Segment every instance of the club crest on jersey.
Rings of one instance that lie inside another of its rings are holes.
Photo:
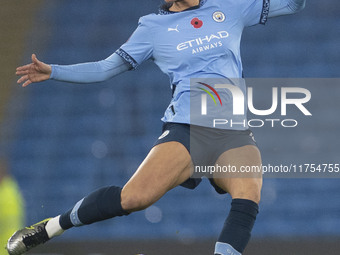
[[[223,22],[224,20],[225,22],[225,18],[226,18],[224,13],[220,11],[217,11],[213,13],[213,17],[214,21],[218,22],[219,23]]]

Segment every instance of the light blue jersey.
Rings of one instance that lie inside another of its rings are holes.
[[[51,79],[70,82],[85,83],[91,83],[106,80],[130,69],[134,69],[148,59],[152,59],[164,73],[168,74],[173,93],[173,97],[162,119],[165,122],[172,122],[194,124],[201,125],[190,118],[190,80],[194,78],[208,78],[236,80],[242,78],[242,65],[240,53],[240,42],[243,30],[247,26],[266,23],[268,17],[272,17],[294,13],[304,8],[305,0],[201,0],[199,6],[193,7],[185,11],[173,13],[162,9],[158,15],[152,14],[140,18],[138,27],[126,43],[120,47],[117,51],[107,58],[97,62],[84,63],[73,65],[52,65]],[[235,81],[234,85],[238,86],[241,91],[245,93],[245,83]],[[225,105],[231,108],[232,99]]]
[[[190,87],[190,78],[242,78],[242,65],[240,51],[240,41],[244,27],[266,22],[269,11],[269,0],[201,0],[199,8],[194,8],[178,13],[174,13],[162,10],[158,15],[153,14],[142,17],[139,21],[139,26],[130,38],[116,53],[125,59],[135,68],[147,59],[152,59],[159,67],[165,73],[169,76],[172,88],[174,92],[172,100],[162,120],[165,122],[190,123]]]

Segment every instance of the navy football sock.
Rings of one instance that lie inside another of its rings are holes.
[[[216,244],[215,250],[215,254],[221,255],[232,254],[241,254],[244,250],[250,239],[252,229],[254,225],[258,211],[258,205],[254,202],[250,200],[240,199],[233,199],[231,205],[231,209],[229,214],[225,222],[224,226]]]
[[[65,213],[61,215],[59,222],[61,227],[65,230],[75,226],[87,225],[96,222],[104,220],[118,216],[128,215],[129,213],[124,210],[121,205],[121,187],[111,186],[99,189],[78,202],[72,209]]]

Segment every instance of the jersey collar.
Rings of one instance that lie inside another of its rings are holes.
[[[207,0],[200,0],[200,1],[199,5],[191,7],[181,12],[192,10],[197,9],[204,5],[205,4]],[[162,15],[166,15],[178,13],[180,12],[174,12],[161,8],[159,10],[159,14]]]

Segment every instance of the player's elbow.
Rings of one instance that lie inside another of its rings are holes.
[[[288,5],[288,6],[293,13],[299,12],[303,10],[304,9],[306,4],[306,0],[290,0],[289,4]]]

